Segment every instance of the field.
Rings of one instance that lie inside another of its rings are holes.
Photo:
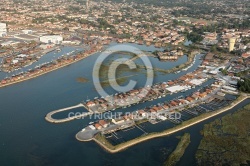
[[[231,165],[250,164],[250,120],[249,122],[250,116],[250,104],[234,113],[227,115],[220,119],[218,119],[210,123],[205,125],[203,130],[201,132],[203,138],[200,143],[199,147],[196,153],[196,158],[199,165],[209,164],[210,165]]]

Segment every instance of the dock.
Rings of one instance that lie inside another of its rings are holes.
[[[73,106],[57,110],[55,110],[47,114],[45,117],[46,120],[51,123],[62,123],[71,121],[77,119],[85,117],[94,114],[91,112],[82,113],[82,114],[69,117],[62,119],[56,119],[52,118],[53,115],[57,113],[62,112],[68,111],[75,108],[84,107],[84,105],[83,104],[79,104],[74,106]]]

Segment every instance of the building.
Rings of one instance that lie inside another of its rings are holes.
[[[89,0],[86,0],[86,9],[89,10]]]
[[[108,123],[104,120],[100,120],[99,123],[103,128],[104,128],[108,127]]]
[[[21,31],[25,34],[32,34],[34,32],[31,30],[23,30]]]
[[[235,44],[236,40],[235,38],[229,38],[229,52],[233,51],[234,49]]]
[[[122,118],[118,118],[116,119],[112,119],[112,122],[115,124],[121,124],[125,122],[126,121]]]
[[[63,37],[59,35],[48,35],[40,37],[40,40],[41,42],[49,44],[49,43],[60,44],[61,44],[62,40],[63,42]]]
[[[7,34],[7,27],[6,23],[0,23],[0,37],[6,36]]]
[[[102,128],[102,126],[98,123],[97,123],[94,125],[97,130],[103,129]]]

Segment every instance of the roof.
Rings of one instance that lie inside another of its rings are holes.
[[[210,52],[206,54],[208,55],[205,56],[205,60],[212,60],[214,56],[214,54]]]
[[[103,126],[108,124],[105,120],[101,120],[100,119],[99,124]]]
[[[98,128],[103,127],[98,123],[96,123],[95,126],[95,128]]]

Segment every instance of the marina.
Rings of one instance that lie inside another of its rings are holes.
[[[148,121],[153,125],[158,123],[161,121],[169,120],[171,122],[175,125],[177,125],[184,121],[197,116],[204,113],[210,112],[229,104],[232,99],[227,100],[221,99],[216,98],[216,94],[221,90],[221,87],[215,87],[211,89],[205,87],[200,90],[189,96],[183,97],[183,96],[178,99],[159,104],[159,102],[157,105],[139,110],[120,116],[116,119],[112,119],[112,121],[107,119],[102,121],[104,121],[106,125],[100,125],[100,121],[94,124],[91,124],[91,129],[96,135],[97,132],[108,133],[114,131],[121,130],[119,126],[123,126],[130,122],[135,124],[141,121],[144,123]],[[171,119],[171,115],[176,115],[176,110],[182,114],[183,112],[188,114],[192,116],[185,120],[186,114],[183,119],[181,114],[181,119],[177,120],[178,119]],[[206,109],[206,111],[202,113],[202,110],[199,110],[199,114],[196,110],[201,104],[204,107],[210,107],[210,110]],[[78,141],[81,137],[80,135],[84,135],[85,129],[78,133]],[[193,96],[198,93],[201,95],[197,99]],[[111,131],[108,126],[113,126]],[[204,97],[203,95],[206,91],[206,95]],[[191,109],[187,109],[188,105]],[[210,100],[211,98],[211,102],[206,102]],[[130,128],[130,125],[126,126]],[[116,125],[116,130],[114,129]],[[90,138],[87,139],[90,140]],[[94,139],[94,134],[93,137]]]
[[[170,147],[177,142],[176,137],[181,132],[162,138],[149,141],[145,143],[141,142],[135,146],[119,153],[115,154],[105,153],[99,146],[89,142],[79,143],[70,137],[70,141],[68,135],[74,136],[78,131],[80,131],[88,125],[93,124],[98,120],[86,118],[79,120],[72,121],[69,123],[62,123],[62,125],[54,125],[45,121],[43,117],[48,113],[48,110],[58,110],[58,108],[66,107],[70,105],[75,105],[77,100],[79,104],[87,93],[89,99],[94,99],[98,94],[93,90],[94,86],[89,83],[83,84],[78,83],[74,80],[80,76],[91,79],[91,75],[83,72],[81,67],[92,68],[95,60],[98,55],[95,55],[87,57],[86,61],[80,61],[71,65],[69,68],[63,68],[32,80],[24,83],[26,84],[18,84],[8,87],[0,89],[1,93],[2,107],[2,113],[6,115],[1,117],[2,132],[7,132],[6,128],[13,135],[4,135],[0,139],[4,144],[0,151],[13,151],[17,149],[20,151],[19,155],[22,159],[27,155],[43,156],[48,159],[50,163],[53,163],[53,158],[49,157],[54,154],[58,155],[57,159],[59,160],[67,158],[67,156],[58,152],[63,150],[72,151],[77,156],[74,160],[76,164],[82,162],[82,155],[88,156],[88,152],[94,149],[97,151],[91,155],[95,156],[110,157],[119,156],[119,154],[127,155],[135,150],[141,150],[146,151],[154,146],[164,146],[166,141],[172,143],[167,147]],[[123,130],[117,131],[111,135],[110,139],[114,139],[115,136],[122,142],[129,140],[145,133],[139,129],[133,130],[133,126]],[[166,128],[170,128],[177,125],[168,120],[160,121],[153,125],[149,122],[138,125],[141,129],[148,133],[152,131],[162,131]],[[165,100],[169,100],[177,98],[180,96],[186,96],[186,93],[179,92],[153,101],[135,105],[129,107],[131,111],[142,109],[153,104],[161,103]],[[177,79],[189,72],[196,69],[200,65],[199,55],[194,66],[186,71],[182,71],[177,74],[169,74],[162,78],[155,77],[158,82],[165,82]],[[19,147],[13,146],[6,140],[13,140],[13,136],[19,138],[16,143],[23,145]],[[12,99],[16,101],[15,105],[9,103],[7,96],[11,93],[17,93]],[[9,128],[5,125],[11,125],[11,121],[7,121],[6,118],[16,122],[22,124],[13,128]],[[131,131],[131,134],[136,133],[126,140],[125,140],[120,136],[127,136],[126,131]],[[143,157],[145,153],[137,153],[133,156]],[[5,153],[0,153],[6,158],[13,158],[10,156]],[[186,119],[190,119],[192,116],[184,112]],[[190,127],[190,131],[196,129],[198,125]],[[114,111],[124,111],[128,108],[121,108]],[[35,120],[38,125],[31,127],[31,125]],[[44,137],[45,131],[49,136],[50,138]],[[20,107],[27,111],[23,112],[20,112]],[[38,104],[41,103],[51,103],[53,100],[53,104]],[[204,112],[205,108],[197,107]],[[139,82],[139,88],[144,84]],[[136,76],[142,81],[143,77]],[[188,90],[187,92],[195,90],[193,88]],[[83,147],[86,151],[86,153],[81,150]],[[43,141],[49,139],[45,144]],[[34,150],[31,145],[36,146]],[[45,77],[47,81],[42,81]],[[156,154],[161,154],[158,150]],[[14,113],[19,116],[13,116]],[[202,87],[196,86],[198,89]],[[40,130],[36,130],[38,126]],[[8,111],[13,109],[13,112]],[[54,140],[57,140],[56,145]],[[72,165],[72,160],[69,161]],[[26,91],[25,95],[22,93]],[[51,115],[53,119],[55,116]],[[24,140],[31,140],[28,142]],[[189,130],[188,128],[183,131]],[[120,134],[124,131],[123,135]],[[71,97],[68,97],[69,93]]]

